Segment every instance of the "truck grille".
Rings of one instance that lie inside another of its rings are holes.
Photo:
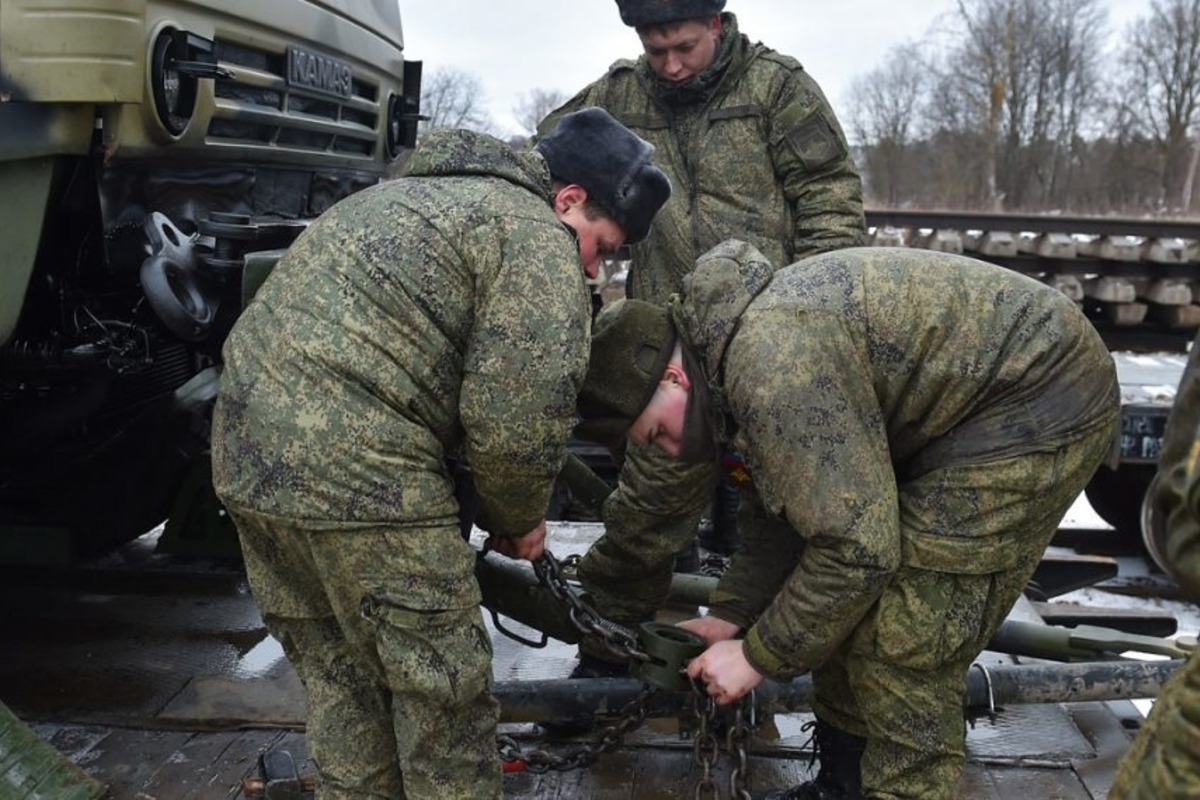
[[[265,51],[218,39],[215,43],[215,52],[220,66],[233,76],[218,79],[215,86],[216,108],[207,132],[209,142],[256,146],[372,159],[379,144],[380,99],[378,86],[354,76],[349,98],[326,96],[287,84],[287,54]]]

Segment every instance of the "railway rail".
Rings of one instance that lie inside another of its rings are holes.
[[[1082,306],[1112,351],[1156,352],[1184,352],[1200,322],[1200,221],[978,213],[942,211],[867,210],[870,244],[884,246],[908,246],[969,255],[1027,274],[1054,285]]]

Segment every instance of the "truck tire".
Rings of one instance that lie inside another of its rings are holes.
[[[1143,529],[1143,500],[1156,473],[1156,464],[1123,464],[1114,470],[1103,466],[1097,471],[1085,489],[1085,494],[1094,511],[1121,534],[1127,536],[1140,536],[1146,544],[1148,535]],[[1156,562],[1155,550],[1148,546],[1147,551]]]

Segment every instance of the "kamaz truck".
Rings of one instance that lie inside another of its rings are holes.
[[[209,481],[207,430],[224,337],[262,273],[309,222],[337,201],[380,180],[416,140],[421,62],[405,61],[397,0],[0,0],[0,562],[62,563],[137,536],[169,517],[181,530],[221,524]]]

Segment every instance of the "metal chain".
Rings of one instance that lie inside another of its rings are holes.
[[[693,744],[694,760],[702,771],[694,790],[694,798],[721,798],[720,792],[714,777],[721,751],[716,732],[719,715],[730,717],[730,711],[718,708],[700,681],[692,680],[693,711],[699,723]],[[729,777],[729,796],[735,800],[752,800],[747,742],[758,726],[755,691],[741,698],[732,711],[732,720],[727,719],[726,748],[734,764]]]
[[[596,740],[576,747],[561,755],[540,749],[523,751],[512,736],[502,735],[496,738],[501,759],[508,763],[519,761],[523,763],[526,771],[537,774],[545,773],[552,770],[561,772],[588,767],[596,761],[600,755],[612,751],[622,744],[624,737],[644,723],[650,710],[650,701],[658,689],[647,684],[638,695],[622,709],[616,721],[602,730]]]
[[[757,728],[756,696],[753,690],[741,699],[735,709],[733,723],[728,730],[726,740],[727,750],[734,762],[729,781],[730,797],[736,800],[752,800],[750,788],[751,784],[747,747],[747,742]]]
[[[720,755],[720,746],[714,731],[716,709],[715,700],[709,696],[700,683],[693,679],[692,684],[693,710],[698,720],[698,726],[693,743],[694,762],[701,768],[701,775],[696,784],[694,794],[696,800],[703,798],[719,799],[720,793],[713,775]]]
[[[638,639],[633,631],[601,616],[590,604],[584,602],[563,576],[562,564],[546,549],[542,556],[533,562],[534,572],[556,599],[566,605],[572,622],[583,634],[597,638],[604,648],[614,655],[640,662],[647,662],[651,660],[650,656],[638,648]]]

